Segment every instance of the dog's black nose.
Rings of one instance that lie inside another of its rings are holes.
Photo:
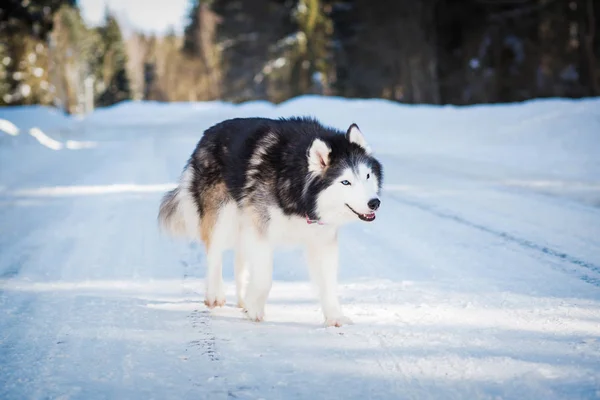
[[[368,207],[372,210],[374,211],[378,209],[381,203],[379,199],[375,198],[373,199],[371,199],[368,203]]]

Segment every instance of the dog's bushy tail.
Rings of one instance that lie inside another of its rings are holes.
[[[191,169],[185,169],[177,187],[165,194],[162,199],[159,208],[158,219],[161,229],[173,236],[180,237],[196,238],[198,235],[200,217],[198,213],[198,208],[190,191],[190,187],[192,184],[193,173]]]

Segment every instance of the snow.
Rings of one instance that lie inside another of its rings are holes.
[[[172,104],[129,102],[97,111],[82,120],[73,120],[45,107],[1,108],[0,117],[4,126],[22,133],[0,137],[0,398],[257,399],[343,398],[490,399],[599,399],[600,393],[600,100],[539,100],[519,104],[464,107],[405,106],[382,100],[356,100],[303,96],[276,106],[262,101],[235,105],[221,102]],[[339,328],[322,328],[322,316],[299,251],[279,251],[275,258],[274,285],[267,306],[267,320],[259,325],[246,320],[235,306],[232,253],[225,258],[228,306],[210,311],[202,305],[205,262],[203,247],[162,236],[157,230],[156,215],[160,196],[171,188],[204,129],[223,119],[244,116],[286,116],[314,114],[325,123],[344,129],[356,121],[385,167],[385,190],[376,222],[351,224],[341,232],[340,294],[345,312],[356,324]],[[35,129],[60,145],[53,149],[23,133]]]

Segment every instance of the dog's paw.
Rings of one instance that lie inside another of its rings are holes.
[[[226,303],[226,299],[224,294],[219,294],[217,295],[206,295],[204,300],[204,304],[209,308],[211,309],[217,307],[223,307]]]
[[[353,321],[349,318],[343,315],[338,315],[340,316],[335,316],[327,317],[325,320],[325,326],[328,327],[340,327],[344,325],[349,325],[353,324]]]
[[[248,319],[255,322],[262,322],[264,319],[264,310],[262,310],[257,307],[253,307],[243,306],[243,311]]]

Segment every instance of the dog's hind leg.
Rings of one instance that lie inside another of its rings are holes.
[[[207,270],[205,286],[205,297],[204,302],[207,307],[212,308],[225,306],[226,300],[223,280],[222,277],[222,250],[213,245],[208,251],[207,256]]]
[[[237,304],[239,308],[245,308],[244,297],[246,291],[247,279],[247,274],[248,270],[247,261],[244,255],[241,242],[238,240],[236,244],[235,255],[234,269],[236,288]]]
[[[219,306],[223,306],[226,302],[223,282],[222,277],[222,254],[224,250],[221,244],[220,232],[218,221],[218,210],[215,216],[212,212],[206,212],[201,222],[201,235],[206,248],[207,269],[205,279],[205,297],[204,302],[207,307],[212,308]]]
[[[205,284],[205,298],[204,303],[210,308],[223,306],[226,302],[224,284],[222,276],[222,264],[223,252],[233,246],[233,241],[236,236],[237,218],[237,209],[234,203],[230,201],[215,203],[216,207],[205,207],[205,211],[200,223],[200,232],[202,239],[206,246],[207,256],[207,268]]]

